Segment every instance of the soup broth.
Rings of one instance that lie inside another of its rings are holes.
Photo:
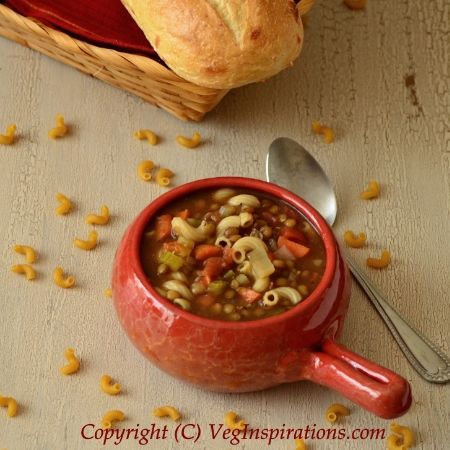
[[[320,281],[325,269],[325,250],[322,240],[311,224],[296,210],[281,201],[257,192],[234,189],[222,189],[210,191],[202,191],[172,203],[162,210],[146,229],[141,244],[141,259],[145,273],[158,293],[179,307],[198,315],[218,320],[235,321],[255,320],[280,314],[294,307],[311,293]]]

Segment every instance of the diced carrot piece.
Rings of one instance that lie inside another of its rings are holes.
[[[210,257],[204,261],[204,267],[202,272],[202,276],[204,277],[207,284],[216,279],[221,273],[224,269],[224,260],[220,257]]]
[[[244,287],[241,287],[237,289],[239,296],[243,298],[247,303],[251,304],[259,300],[262,296],[262,294],[252,289]]]
[[[304,234],[300,231],[294,228],[287,227],[283,227],[280,232],[280,235],[291,241],[293,241],[302,244],[306,244],[307,240]]]
[[[184,257],[189,256],[190,251],[187,247],[180,243],[176,241],[170,241],[172,242],[167,242],[163,244],[163,248],[165,251],[172,252],[179,255]]]
[[[310,250],[309,248],[302,245],[302,244],[291,241],[282,236],[281,235],[278,239],[277,243],[280,248],[284,246],[297,258],[301,258],[308,254]]]
[[[205,308],[207,308],[211,306],[216,302],[216,298],[211,294],[204,294],[197,297],[196,302],[199,306],[201,306]]]
[[[190,213],[189,209],[184,209],[186,210],[182,210],[177,213],[176,216],[181,218],[185,220],[190,217]]]
[[[160,216],[156,219],[155,232],[155,236],[157,241],[160,241],[165,239],[170,236],[171,232],[171,226],[172,216],[168,214]]]
[[[194,258],[200,261],[203,261],[211,257],[214,257],[221,256],[223,251],[222,247],[214,245],[204,244],[200,244],[195,247],[193,254]]]

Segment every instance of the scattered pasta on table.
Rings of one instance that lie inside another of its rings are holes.
[[[339,418],[343,416],[347,416],[350,414],[350,410],[348,408],[341,404],[336,403],[331,405],[327,408],[325,415],[326,420],[330,423],[335,423]]]
[[[295,450],[307,450],[307,446],[304,440],[305,439],[295,439],[295,446],[296,444]]]
[[[5,134],[0,134],[0,144],[3,145],[12,145],[14,142],[17,128],[15,124],[14,124],[7,126]]]
[[[170,417],[173,421],[177,421],[181,418],[181,414],[175,407],[169,406],[163,406],[157,408],[153,410],[153,415],[156,417]]]
[[[122,411],[118,410],[110,410],[104,414],[101,424],[103,429],[109,429],[113,427],[114,423],[114,422],[121,421],[125,420],[125,415]]]
[[[100,380],[100,387],[102,391],[110,395],[116,395],[120,393],[121,391],[121,385],[118,383],[114,383],[112,382],[112,378],[108,375],[103,375]]]
[[[414,434],[410,428],[405,426],[402,426],[396,423],[390,423],[390,429],[395,434],[390,434],[387,439],[387,446],[388,450],[407,450],[414,446],[415,440]]]
[[[0,407],[5,407],[7,408],[6,412],[8,417],[13,417],[17,415],[18,411],[18,404],[16,400],[14,398],[10,397],[4,397],[0,394]]]
[[[317,134],[321,134],[324,138],[325,143],[329,144],[333,142],[334,142],[334,132],[330,127],[323,125],[319,122],[318,121],[314,121],[313,123],[312,121],[312,128],[313,132]]]
[[[80,360],[76,357],[75,352],[73,348],[67,348],[65,351],[64,355],[68,363],[64,366],[60,368],[60,373],[64,375],[71,375],[79,371],[80,365]]]
[[[71,200],[67,197],[61,193],[57,193],[55,197],[56,197],[56,200],[60,203],[58,207],[55,208],[55,213],[58,215],[65,215],[69,213],[73,208],[73,204]]]
[[[87,224],[96,225],[104,225],[108,223],[110,219],[110,214],[109,209],[106,205],[102,205],[101,207],[101,211],[100,215],[92,214],[88,214],[86,217],[85,221]]]
[[[387,250],[383,250],[380,258],[377,258],[369,257],[366,262],[367,266],[372,268],[381,269],[385,268],[390,264],[391,260],[390,252]]]
[[[180,135],[176,137],[176,140],[178,144],[184,147],[193,149],[199,146],[201,142],[201,137],[200,133],[196,132],[195,132],[191,138]]]
[[[60,267],[58,267],[54,269],[53,275],[53,279],[56,285],[66,289],[74,286],[76,281],[74,276],[68,275],[70,276],[65,276],[64,270]]]
[[[350,230],[346,230],[344,234],[344,239],[347,246],[354,248],[360,248],[364,246],[366,242],[366,237],[365,233],[362,232],[357,235],[356,235]]]
[[[31,265],[27,264],[19,264],[11,266],[11,270],[12,272],[25,275],[26,279],[30,281],[35,279],[36,277],[36,272],[34,268]]]
[[[232,411],[227,412],[224,417],[224,422],[227,428],[231,430],[238,430],[243,431],[247,425],[244,420],[237,420],[238,416],[237,413],[236,413]]]
[[[156,180],[157,184],[163,187],[166,187],[170,185],[171,181],[171,179],[174,175],[174,173],[170,170],[166,168],[160,168],[157,172],[156,176]]]
[[[68,132],[68,128],[65,122],[64,118],[61,114],[57,114],[55,118],[56,126],[49,131],[48,134],[49,138],[54,139],[61,138],[65,136]]]
[[[137,167],[137,173],[139,178],[144,181],[148,182],[152,180],[152,172],[155,166],[154,162],[150,160],[144,160],[139,163]]]
[[[36,252],[32,247],[24,245],[15,245],[14,247],[14,251],[20,254],[25,255],[26,262],[30,264],[34,263],[37,257]]]
[[[74,246],[87,251],[91,250],[97,247],[98,243],[98,233],[94,230],[93,230],[89,232],[89,235],[87,240],[77,239],[74,240]]]
[[[370,180],[368,184],[368,186],[366,190],[360,193],[360,198],[364,199],[365,200],[369,200],[374,199],[379,197],[380,193],[380,186],[377,180]]]
[[[148,143],[154,146],[158,143],[158,136],[152,131],[148,129],[142,129],[140,130],[139,130],[134,133],[134,137],[139,140],[144,140],[145,138],[148,142]]]

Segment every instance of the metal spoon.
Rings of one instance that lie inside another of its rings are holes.
[[[296,193],[314,206],[332,227],[337,213],[337,206],[335,194],[332,186],[324,171],[312,155],[296,142],[288,138],[278,138],[271,143],[266,161],[266,175],[267,181],[280,185]],[[383,319],[413,368],[426,380],[433,383],[446,383],[450,381],[450,359],[434,344],[415,330],[384,300],[384,296],[375,288],[364,273],[347,257],[347,263],[353,275],[365,292]]]

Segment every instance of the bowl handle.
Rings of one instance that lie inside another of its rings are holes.
[[[301,378],[323,385],[339,392],[350,400],[382,418],[389,419],[400,416],[408,410],[411,404],[411,389],[409,383],[402,377],[388,369],[374,363],[349,350],[330,339],[326,339],[322,344],[322,351],[306,351],[302,360]]]

